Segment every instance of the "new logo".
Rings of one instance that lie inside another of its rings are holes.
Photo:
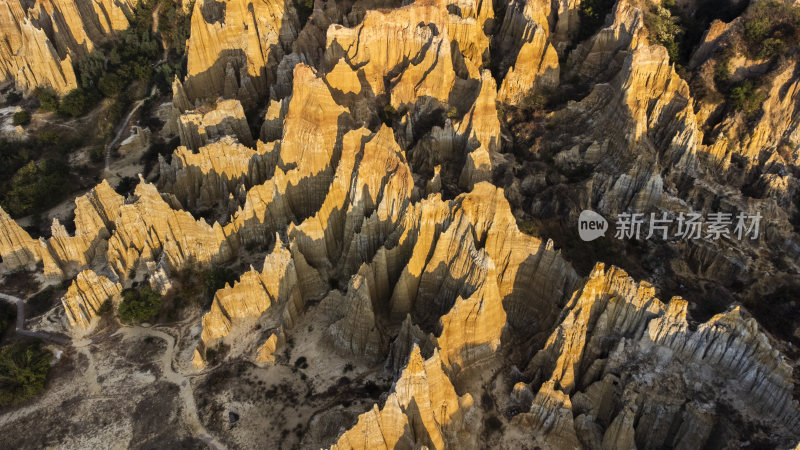
[[[596,212],[589,210],[583,210],[579,216],[578,225],[579,236],[584,241],[591,241],[603,236],[609,227],[605,218]]]

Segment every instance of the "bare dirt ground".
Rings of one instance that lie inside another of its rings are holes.
[[[5,448],[168,448],[257,449],[317,448],[330,446],[343,429],[353,425],[359,415],[383,400],[393,381],[380,364],[368,364],[338,355],[327,342],[327,327],[330,321],[322,309],[311,306],[299,320],[285,345],[280,346],[276,364],[260,367],[244,359],[228,360],[200,372],[192,368],[191,359],[200,331],[198,310],[176,323],[153,326],[121,326],[111,319],[103,318],[94,334],[73,340],[69,346],[54,341],[47,346],[59,357],[52,370],[45,393],[29,404],[0,411],[0,434]],[[42,316],[59,316],[58,305]],[[28,319],[27,326],[35,328],[40,321]]]

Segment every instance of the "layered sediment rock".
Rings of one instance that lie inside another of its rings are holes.
[[[243,203],[247,191],[253,186],[261,184],[272,175],[276,156],[273,145],[264,144],[259,141],[256,151],[247,147],[230,137],[225,137],[219,141],[202,147],[194,154],[189,148],[181,147],[174,152],[168,165],[163,157],[159,159],[159,189],[174,194],[185,208],[194,210],[200,208],[211,208],[222,202],[227,202],[230,196],[237,196],[237,201]]]
[[[557,87],[559,80],[559,68],[558,55],[547,39],[546,31],[537,26],[533,29],[531,39],[525,42],[520,49],[515,62],[504,78],[498,94],[498,100],[511,104],[520,104],[529,95]]]
[[[458,432],[465,427],[465,416],[472,406],[473,400],[469,394],[459,397],[442,368],[442,364],[437,352],[426,360],[422,358],[418,347],[414,347],[409,357],[409,361],[398,380],[393,393],[388,397],[382,409],[378,409],[377,405],[370,411],[360,416],[357,424],[341,436],[332,449],[412,448],[418,445],[425,445],[431,448],[443,448],[460,445]]]
[[[170,279],[178,269],[264,261],[215,293],[211,306],[194,329],[176,344],[198,370],[246,359],[280,375],[296,339],[325,353],[319,360],[359,366],[357,381],[330,373],[301,376],[313,389],[326,382],[361,383],[385,368],[387,392],[346,407],[323,443],[303,441],[298,446],[346,448],[634,448],[693,447],[741,442],[758,432],[776,445],[796,439],[800,421],[791,366],[776,340],[739,306],[691,326],[689,303],[679,298],[661,303],[655,286],[600,264],[584,279],[557,248],[587,260],[597,247],[576,247],[566,227],[542,227],[546,240],[519,231],[516,218],[528,215],[547,220],[589,208],[611,215],[621,212],[687,211],[712,205],[731,211],[761,211],[770,224],[765,241],[786,251],[779,263],[769,259],[775,252],[756,241],[733,246],[727,241],[683,243],[682,253],[608,255],[660,281],[676,273],[697,272],[706,280],[758,270],[768,274],[779,268],[791,279],[798,240],[789,219],[799,187],[794,179],[797,81],[793,62],[777,64],[763,88],[765,103],[748,131],[741,113],[725,114],[692,97],[694,88],[678,75],[664,47],[647,45],[642,9],[625,0],[618,1],[601,30],[578,43],[579,2],[514,1],[509,3],[419,1],[401,6],[383,2],[316,2],[301,32],[293,5],[260,0],[199,1],[194,4],[187,79],[173,81],[172,124],[184,144],[160,164],[157,184],[142,181],[126,199],[104,182],[76,201],[75,234],[55,220],[51,239],[33,239],[4,213],[0,214],[0,254],[7,269],[41,265],[52,280],[77,276],[62,301],[71,325],[89,328],[101,305],[143,277],[165,295],[172,291]],[[713,55],[736,27],[716,25],[703,41],[702,54]],[[256,111],[265,119],[256,140],[244,111]],[[704,144],[704,132],[719,118],[718,143]],[[566,84],[575,101],[562,102],[554,95]],[[744,179],[764,195],[747,198]],[[781,151],[767,139],[771,131],[781,136]],[[649,269],[665,258],[671,271]],[[62,41],[41,50],[61,53]],[[742,182],[725,189],[725,176]],[[753,291],[774,279],[765,275]],[[513,114],[526,116],[516,129]],[[224,218],[211,224],[199,215]]]
[[[214,99],[218,96],[238,99],[248,108],[255,106],[257,101],[267,94],[279,61],[284,56],[284,51],[296,37],[298,25],[295,10],[282,0],[227,0],[220,2],[209,0],[200,0],[194,3],[191,19],[191,26],[187,52],[187,79],[184,84],[189,99]]]
[[[197,111],[188,112],[181,115],[178,120],[178,132],[182,144],[194,150],[198,149],[225,136],[234,136],[243,144],[249,147],[254,147],[254,143],[241,103],[237,100],[223,100],[216,103],[213,110],[207,112]]]
[[[80,272],[61,300],[70,324],[85,329],[89,327],[93,319],[98,316],[99,311],[106,301],[118,302],[122,288],[120,284],[110,280],[106,277],[89,270]]]
[[[713,425],[707,418],[695,423],[698,405],[692,401],[704,389],[711,389],[714,383],[723,394],[711,403],[735,405],[745,421],[765,414],[774,419],[770,424],[780,434],[788,433],[800,420],[800,405],[793,399],[791,369],[759,330],[754,320],[744,318],[738,307],[716,316],[692,331],[686,322],[687,302],[675,297],[666,305],[657,299],[653,287],[647,283],[635,283],[625,272],[598,264],[584,287],[577,291],[565,309],[562,320],[543,348],[531,361],[527,370],[535,387],[542,383],[537,399],[545,391],[549,397],[561,397],[562,408],[573,410],[569,416],[550,420],[564,424],[549,428],[575,430],[567,433],[559,432],[559,439],[579,440],[587,446],[602,440],[602,448],[619,447],[680,446],[702,444],[711,434]],[[540,428],[541,404],[534,400],[530,412],[515,418],[514,423],[523,428]],[[668,423],[680,425],[681,432],[670,436]],[[568,426],[574,414],[578,418],[579,426]],[[658,377],[661,381],[655,384],[648,382],[649,377]],[[700,417],[712,415],[706,406]]]
[[[40,86],[53,88],[60,95],[78,87],[73,63],[110,37],[116,31],[126,29],[129,23],[127,17],[135,3],[129,0],[105,0],[90,2],[71,0],[41,0],[29,4],[17,1],[5,2],[0,9],[0,79],[10,80],[28,91]]]

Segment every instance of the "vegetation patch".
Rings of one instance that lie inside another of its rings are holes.
[[[210,305],[216,292],[220,289],[224,288],[226,284],[231,285],[238,280],[238,275],[232,269],[225,267],[216,267],[208,271],[203,274],[203,280],[204,290],[207,302],[206,306]]]
[[[126,323],[137,323],[146,322],[154,318],[158,313],[161,306],[161,295],[151,289],[149,286],[145,285],[137,289],[127,289],[122,292],[123,299],[118,308],[118,314],[121,320]]]
[[[780,55],[788,48],[797,46],[800,35],[800,7],[773,0],[765,0],[754,3],[746,12],[743,17],[744,25],[744,39],[747,56],[757,59],[771,59]]]
[[[69,191],[70,178],[69,167],[62,160],[51,158],[38,163],[30,160],[13,175],[7,185],[8,189],[2,199],[2,207],[14,217],[21,217],[45,209],[54,205],[60,200],[61,196],[53,194]]]
[[[602,26],[608,13],[610,13],[615,3],[615,0],[588,0],[580,3],[579,12],[580,24],[578,40],[581,41],[590,37],[596,33]]]
[[[733,107],[738,111],[742,111],[749,117],[753,117],[761,110],[761,106],[765,99],[765,94],[759,90],[751,80],[746,80],[730,90],[729,99]]]
[[[8,302],[2,301],[0,304],[0,337],[2,337],[9,328],[14,326],[14,322],[16,317],[16,308]]]
[[[31,115],[27,110],[22,110],[14,113],[12,120],[13,125],[27,125],[31,120]]]
[[[10,344],[0,349],[0,406],[6,407],[20,404],[27,401],[43,392],[50,368],[51,353],[43,349],[40,343],[35,342],[30,344],[20,343]]]
[[[684,33],[684,29],[681,26],[680,19],[677,15],[673,15],[674,1],[664,1],[661,6],[656,5],[652,5],[649,10],[645,13],[645,25],[649,32],[649,38],[651,43],[663,45],[667,50],[671,61],[676,62],[680,60],[680,48],[679,43]]]

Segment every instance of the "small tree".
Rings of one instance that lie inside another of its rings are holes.
[[[36,87],[32,93],[39,101],[41,109],[54,112],[58,110],[59,102],[58,96],[54,90],[50,88]]]
[[[14,113],[12,121],[14,125],[27,125],[31,120],[31,114],[25,110],[21,110]]]
[[[45,383],[49,372],[52,355],[47,351],[41,348],[41,344],[37,342],[32,344],[17,343],[8,345],[0,349],[0,406],[11,406],[19,404],[28,400],[44,391]]]
[[[730,99],[736,109],[744,112],[749,117],[754,116],[760,109],[765,97],[763,93],[759,92],[756,86],[749,80],[746,80],[738,86],[732,89],[730,93]]]
[[[126,289],[122,294],[123,300],[120,304],[118,310],[118,315],[123,322],[130,323],[138,323],[150,320],[158,314],[161,304],[161,296],[148,286],[144,286],[138,289]]]
[[[217,290],[222,289],[227,284],[233,284],[238,278],[236,273],[232,270],[226,267],[216,267],[210,271],[206,272],[204,279],[204,288],[206,296],[206,302],[204,306],[210,304]]]
[[[88,112],[95,101],[87,92],[81,89],[74,89],[62,98],[59,107],[59,113],[66,116],[77,117],[81,116]]]

